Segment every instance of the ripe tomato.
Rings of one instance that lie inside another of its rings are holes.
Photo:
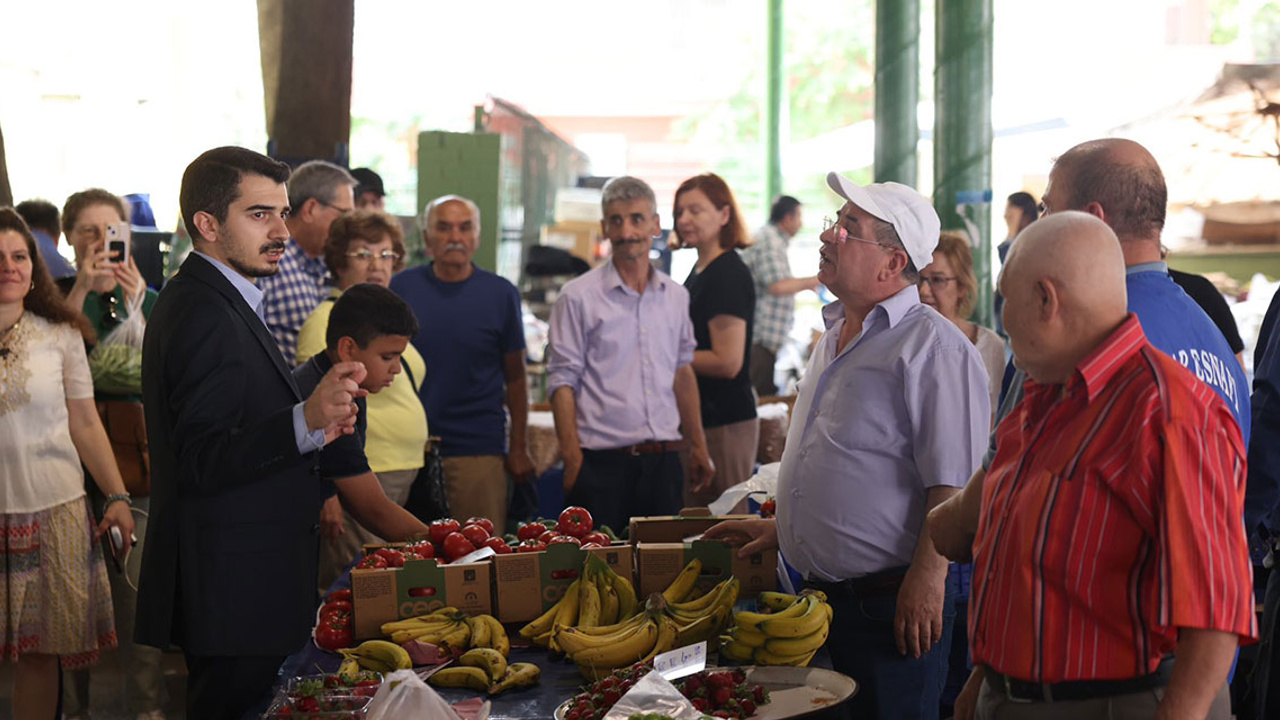
[[[550,540],[560,534],[554,530],[548,529],[537,537],[536,539],[544,543],[549,544]]]
[[[491,535],[483,526],[477,525],[466,525],[460,532],[465,537],[476,547],[480,547],[489,539]]]
[[[445,538],[451,533],[460,531],[461,527],[457,520],[449,518],[444,518],[433,521],[429,526],[429,535],[432,542],[438,545],[442,544]]]
[[[335,601],[326,602],[321,609],[321,615],[322,621],[326,617],[332,614],[344,613],[348,615],[352,612],[352,604],[350,601],[339,600]]]
[[[571,544],[577,546],[581,546],[581,540],[577,537],[566,535],[556,535],[546,542],[548,545],[555,544]]]
[[[514,552],[509,544],[501,538],[495,537],[491,537],[482,544],[494,550],[496,554],[508,554]]]
[[[342,588],[344,589],[333,590],[325,599],[326,604],[336,601],[345,601],[350,602],[352,599],[352,591],[348,588]]]
[[[598,531],[594,531],[584,535],[581,539],[584,544],[589,543],[596,543],[602,547],[606,547],[610,545],[611,541],[607,535]]]
[[[374,552],[385,559],[388,567],[396,568],[397,567],[403,567],[405,560],[405,556],[402,551],[391,548],[379,548]]]
[[[522,541],[516,548],[516,553],[539,552],[546,550],[546,544],[539,540],[535,539]]]
[[[431,542],[427,541],[421,541],[410,544],[403,549],[406,556],[413,555],[421,559],[430,559],[435,557],[435,549]]]
[[[601,549],[603,546],[596,542],[583,542],[580,547],[583,549]]]
[[[435,595],[437,591],[435,587],[427,586],[425,587],[415,587],[409,589],[408,594],[411,597],[430,597]]]
[[[517,531],[517,538],[521,541],[536,539],[547,530],[546,526],[538,522],[526,522],[519,525]]]
[[[485,529],[487,533],[492,537],[495,533],[495,525],[490,519],[483,517],[472,517],[465,520],[464,527],[468,525],[479,525]]]
[[[564,509],[558,517],[557,530],[562,534],[580,538],[593,530],[594,526],[592,516],[585,508],[577,506],[571,506]]]
[[[388,567],[386,559],[378,554],[374,553],[365,556],[355,565],[356,569],[383,569]]]
[[[445,537],[442,546],[445,556],[451,563],[475,550],[475,546],[461,532],[454,532]]]
[[[316,632],[316,642],[323,649],[333,651],[350,646],[353,641],[353,632],[348,614],[344,621],[336,616],[322,617]]]
[[[767,518],[774,517],[776,513],[776,501],[773,499],[769,499],[761,504],[760,513],[761,517]]]

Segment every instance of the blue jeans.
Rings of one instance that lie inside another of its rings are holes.
[[[879,718],[936,720],[939,716],[939,703],[947,677],[951,635],[956,618],[955,605],[958,581],[953,572],[948,574],[943,609],[943,631],[940,641],[918,659],[898,654],[894,632],[897,594],[858,596],[848,589],[834,592],[824,587],[833,610],[833,618],[826,646],[834,669],[851,677],[858,683],[858,690],[852,699],[841,708],[847,718]]]

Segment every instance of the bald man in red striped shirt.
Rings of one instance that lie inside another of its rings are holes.
[[[988,473],[976,541],[969,625],[975,671],[957,703],[956,718],[975,716],[1003,720],[1099,717],[1122,718],[1230,718],[1225,682],[1237,643],[1256,639],[1251,570],[1242,520],[1246,453],[1237,423],[1214,391],[1148,342],[1136,317],[1127,312],[1124,260],[1116,236],[1104,222],[1081,212],[1064,212],[1047,217],[1030,226],[1013,244],[1000,283],[1006,302],[1003,315],[1017,364],[1029,375],[1025,399],[998,427],[998,452]]]

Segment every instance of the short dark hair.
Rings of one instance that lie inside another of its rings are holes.
[[[1029,193],[1024,191],[1019,191],[1009,195],[1007,199],[1008,204],[1019,209],[1022,214],[1022,219],[1019,223],[1018,228],[1019,232],[1038,218],[1039,214],[1039,204],[1035,197]]]
[[[1165,223],[1167,200],[1167,188],[1163,174],[1153,158],[1149,163],[1126,161],[1116,155],[1112,146],[1104,142],[1087,142],[1072,148],[1055,162],[1055,168],[1066,171],[1069,195],[1066,208],[1053,209],[1082,209],[1092,202],[1100,203],[1105,213],[1106,221],[1121,241],[1133,239],[1158,237]]]
[[[348,288],[336,301],[330,315],[326,332],[326,344],[328,349],[335,350],[341,337],[351,337],[361,349],[365,348],[375,339],[385,336],[402,336],[412,338],[418,331],[419,327],[416,317],[407,303],[389,289],[373,283],[361,283]]]
[[[48,200],[40,199],[30,199],[17,204],[14,208],[32,230],[42,230],[52,238],[57,238],[61,231],[59,208]]]
[[[291,172],[288,165],[251,150],[234,146],[225,146],[206,151],[188,165],[182,177],[179,200],[182,217],[188,233],[194,241],[202,240],[194,222],[194,215],[199,212],[209,213],[220,222],[226,222],[229,206],[239,198],[239,187],[242,177],[250,174],[262,176],[282,184],[289,179]]]
[[[801,205],[800,201],[794,197],[787,195],[782,195],[777,198],[772,205],[769,219],[769,223],[776,225],[795,212]]]
[[[70,195],[66,200],[61,215],[62,230],[70,242],[71,232],[75,227],[80,214],[88,208],[99,205],[109,206],[117,211],[122,222],[128,222],[130,215],[128,205],[122,198],[106,190],[99,188],[90,188]]]

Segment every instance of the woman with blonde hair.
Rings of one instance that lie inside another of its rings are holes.
[[[996,409],[1005,366],[1005,342],[993,331],[968,320],[977,301],[977,280],[974,272],[970,244],[964,235],[954,232],[942,232],[931,263],[920,272],[919,292],[921,301],[930,306],[956,325],[977,348],[988,372],[992,410]]]

